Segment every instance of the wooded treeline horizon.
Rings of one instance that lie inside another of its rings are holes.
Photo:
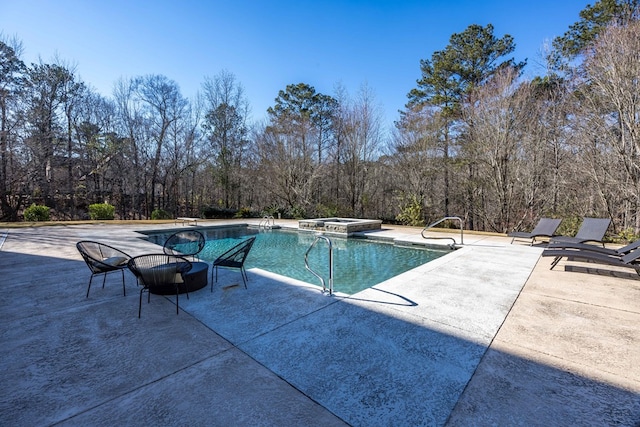
[[[581,11],[580,20],[554,40],[546,55],[546,74],[527,80],[521,75],[526,64],[509,57],[517,44],[509,34],[497,39],[492,25],[473,25],[451,37],[448,45],[420,62],[415,88],[407,94],[407,103],[389,133],[384,128],[374,89],[363,84],[355,95],[337,84],[333,95],[318,93],[309,83],[292,83],[278,93],[263,122],[249,122],[250,103],[234,74],[226,70],[205,79],[195,99],[184,98],[177,83],[159,73],[117,80],[111,97],[102,96],[84,82],[62,61],[27,65],[22,62],[19,35],[9,38],[0,34],[0,221],[20,221],[23,210],[33,204],[49,206],[54,220],[88,219],[88,205],[109,202],[120,220],[183,216],[212,217],[228,214],[242,216],[280,215],[289,218],[334,217],[374,218],[410,225],[423,225],[446,216],[462,216],[467,230],[503,232],[533,227],[540,217],[568,218],[573,221],[585,216],[612,218],[610,232],[627,238],[640,235],[640,0],[601,0]]]

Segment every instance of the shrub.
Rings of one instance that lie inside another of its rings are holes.
[[[202,208],[201,212],[203,218],[212,219],[212,218],[217,219],[224,219],[233,218],[236,212],[234,210],[230,209],[221,208],[216,206],[207,206]]]
[[[396,219],[403,225],[416,226],[423,226],[425,225],[423,208],[421,203],[417,196],[413,195],[409,199],[401,208],[401,212],[397,215]]]
[[[319,204],[316,208],[317,217],[322,218],[326,218],[339,217],[339,210],[337,206],[328,206],[323,204]]]
[[[621,241],[624,242],[632,242],[638,240],[640,236],[635,233],[633,228],[626,228],[628,229],[621,230],[615,238],[615,240]]]
[[[569,236],[575,236],[577,232],[580,227],[582,221],[582,217],[573,215],[571,215],[563,218],[561,223],[556,232],[558,235]]]
[[[269,215],[273,216],[277,218],[279,213],[281,215],[284,210],[279,207],[278,205],[274,204],[272,204],[264,209],[262,215],[262,216]]]
[[[107,203],[98,203],[89,205],[89,215],[91,220],[113,220],[115,212],[115,207]]]
[[[234,218],[248,218],[252,217],[252,213],[250,208],[242,207],[244,208],[241,208],[235,213]]]
[[[160,220],[171,219],[172,217],[167,211],[158,208],[152,211],[151,218],[153,220]]]
[[[306,218],[306,212],[304,208],[298,205],[291,207],[286,213],[286,217],[296,219],[302,219]]]
[[[50,221],[50,208],[44,205],[37,205],[34,203],[29,207],[25,209],[24,213],[24,217],[25,221]]]

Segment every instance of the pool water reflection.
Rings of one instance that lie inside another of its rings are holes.
[[[333,251],[334,273],[334,291],[352,294],[375,285],[446,254],[451,251],[398,246],[390,243],[383,243],[367,239],[331,237]],[[235,227],[200,229],[205,235],[207,242],[199,257],[203,260],[213,261],[217,256],[247,237],[255,235],[257,239],[244,265],[248,269],[256,267],[271,272],[320,286],[319,280],[305,269],[304,255],[315,239],[314,233],[279,230],[261,230],[243,226]],[[309,254],[309,266],[328,280],[328,251],[326,243],[319,242]],[[148,239],[162,246],[169,234],[151,234]]]

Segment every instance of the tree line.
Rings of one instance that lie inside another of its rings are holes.
[[[278,93],[263,122],[250,122],[250,104],[240,83],[229,70],[205,79],[195,99],[184,98],[177,83],[160,74],[118,79],[110,97],[104,97],[78,78],[73,68],[60,61],[27,65],[20,59],[22,47],[18,39],[0,38],[0,221],[20,221],[25,208],[34,204],[48,206],[56,219],[84,219],[92,203],[110,203],[121,220],[180,216],[277,215],[290,218],[344,216],[375,218],[417,226],[450,215],[463,217],[467,229],[501,232],[530,227],[542,216],[570,218],[593,216],[612,218],[616,234],[640,235],[640,0],[601,0],[579,12],[581,18],[545,51],[546,71],[536,78],[523,78],[524,63],[509,57],[516,48],[512,36],[495,37],[493,25],[472,25],[450,37],[449,44],[420,62],[419,76],[391,132],[383,128],[383,118],[372,88],[363,84],[354,95],[338,84],[331,95],[319,93],[310,83],[292,83]]]

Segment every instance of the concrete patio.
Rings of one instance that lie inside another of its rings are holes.
[[[180,299],[181,314],[175,315],[175,297],[152,295],[150,304],[143,300],[142,319],[137,318],[139,292],[132,274],[126,273],[127,296],[123,296],[119,274],[110,275],[103,290],[98,277],[85,299],[90,273],[74,246],[78,240],[98,240],[115,246],[132,255],[159,251],[158,247],[141,239],[136,230],[177,228],[173,225],[130,224],[122,225],[93,224],[0,229],[0,269],[2,276],[0,362],[5,378],[0,393],[0,426],[72,425],[341,426],[613,425],[640,426],[640,284],[632,270],[618,270],[564,261],[550,272],[551,259],[539,257],[543,248],[510,243],[506,237],[465,233],[463,248],[352,296],[323,296],[317,287],[256,269],[248,270],[249,288],[230,286],[242,281],[236,271],[224,271],[212,293],[208,287]],[[385,227],[371,236],[421,242],[420,228]],[[202,221],[202,227],[224,223]]]

